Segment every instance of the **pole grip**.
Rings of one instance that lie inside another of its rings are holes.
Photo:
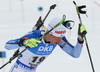
[[[50,10],[55,8],[56,6],[56,4],[55,4],[51,6],[50,5]]]

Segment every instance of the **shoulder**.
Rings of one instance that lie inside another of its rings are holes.
[[[41,36],[41,31],[39,30],[33,30],[32,33],[38,35],[36,36]]]
[[[24,38],[25,39],[36,38],[41,36],[41,31],[39,30],[34,30],[30,31],[27,33],[22,37],[21,36],[22,40]]]
[[[39,30],[34,30],[33,29],[32,34],[34,37],[39,37],[37,38],[41,37],[41,31]]]
[[[34,35],[41,36],[41,31],[39,30],[34,30],[30,31],[24,35]]]

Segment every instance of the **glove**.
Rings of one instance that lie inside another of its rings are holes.
[[[85,27],[85,25],[83,25],[79,24],[78,33],[78,37],[81,41],[87,33],[87,31]]]
[[[31,48],[32,48],[38,45],[38,43],[42,42],[41,41],[36,39],[31,38],[33,39],[28,39],[24,40],[23,45],[27,46]]]

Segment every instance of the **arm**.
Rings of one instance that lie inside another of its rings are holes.
[[[82,48],[82,45],[84,41],[84,37],[87,33],[87,31],[84,25],[79,24],[78,33],[78,40],[75,46],[73,46],[67,41],[65,37],[64,36],[62,40],[59,44],[59,45],[62,49],[64,51],[70,55],[75,58],[78,58],[80,56]]]
[[[21,39],[17,39],[13,40],[10,40],[5,44],[5,48],[8,50],[15,49],[21,47],[18,45],[18,41]]]
[[[62,41],[58,44],[64,52],[68,53],[69,55],[75,58],[78,58],[80,56],[82,48],[83,41],[80,41],[78,38],[78,40],[75,46],[74,46],[68,42],[66,38],[64,36],[62,40]]]
[[[37,37],[40,37],[41,33],[39,30],[33,30],[35,31],[31,31],[27,33],[27,34],[20,38],[12,40],[10,40],[5,44],[5,48],[8,50],[19,48],[25,45],[23,45],[23,41],[26,39],[36,38],[37,40]]]

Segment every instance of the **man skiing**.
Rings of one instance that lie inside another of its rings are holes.
[[[61,24],[61,25],[54,29],[46,35],[40,40],[37,39],[40,37],[41,37],[41,31],[39,30],[34,30],[27,33],[27,34],[20,38],[14,40],[10,40],[6,43],[5,48],[9,50],[14,49],[20,48],[19,49],[20,52],[24,50],[26,47],[30,47],[28,49],[19,56],[15,63],[12,67],[9,72],[35,72],[38,65],[42,62],[50,55],[57,45],[59,45],[63,51],[64,51],[70,55],[71,56],[75,58],[78,58],[80,55],[82,49],[82,45],[84,41],[83,39],[87,32],[85,27],[83,24],[82,27],[79,23],[78,35],[77,44],[74,46],[70,44],[67,40],[65,36],[66,32],[66,28]],[[53,18],[49,23],[46,31],[47,32],[51,29],[57,24],[61,21],[61,19],[57,17]]]

